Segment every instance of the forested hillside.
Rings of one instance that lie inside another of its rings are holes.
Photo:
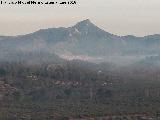
[[[157,115],[160,111],[159,107],[160,105],[160,78],[159,74],[160,68],[154,68],[153,70],[145,68],[137,68],[139,69],[127,67],[111,69],[112,67],[107,64],[97,64],[87,63],[80,61],[68,61],[60,64],[56,63],[47,63],[31,65],[24,62],[1,62],[0,65],[0,120],[22,120],[20,119],[28,120],[46,120],[79,118],[92,117],[96,117],[112,115],[116,115],[125,116],[128,114],[134,115],[137,114],[142,114]]]

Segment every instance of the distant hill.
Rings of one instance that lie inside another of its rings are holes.
[[[5,56],[17,51],[22,53],[29,52],[38,52],[40,51],[45,52],[51,54],[57,54],[59,57],[70,60],[77,59],[98,62],[120,62],[120,60],[125,63],[128,61],[134,61],[134,59],[139,58],[141,57],[138,56],[143,56],[144,59],[146,57],[144,56],[159,54],[160,48],[160,36],[159,34],[141,37],[131,36],[133,35],[124,36],[120,36],[114,35],[101,29],[95,25],[88,19],[77,23],[77,24],[71,27],[65,28],[64,27],[56,28],[42,29],[33,33],[27,34],[28,35],[12,36],[4,36],[0,37],[0,53],[2,58],[3,54]],[[124,59],[126,60],[125,62]]]

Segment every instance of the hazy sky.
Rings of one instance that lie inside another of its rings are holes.
[[[26,6],[0,5],[0,35],[13,35],[29,33],[43,28],[59,27],[62,26],[66,27],[74,25],[75,23],[84,19],[90,19],[94,23],[103,29],[109,32],[120,35],[124,35],[131,34],[139,36],[143,36],[149,34],[155,34],[160,33],[160,0],[77,0],[77,5],[65,5],[57,6],[59,5],[45,6]],[[12,0],[5,0],[10,1]],[[40,0],[45,1],[47,0]],[[61,0],[56,0],[59,1]]]

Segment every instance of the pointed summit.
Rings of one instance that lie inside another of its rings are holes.
[[[91,36],[97,38],[97,36],[110,36],[111,34],[107,32],[106,32],[100,28],[98,27],[94,24],[88,19],[87,19],[85,20],[84,20],[80,22],[79,22],[74,26],[72,28],[73,30],[84,35]]]
[[[87,20],[84,20],[78,23],[90,24],[92,24],[90,20],[89,19],[85,19]]]
[[[90,22],[92,22],[88,19],[84,20],[82,21]]]
[[[84,20],[80,22],[79,22],[74,26],[72,28],[76,29],[81,32],[83,33],[87,33],[89,31],[96,31],[100,29],[101,28],[99,28],[95,25],[88,19]]]
[[[87,20],[84,20],[80,22],[79,22],[74,26],[87,26],[94,25],[89,19],[85,19]]]

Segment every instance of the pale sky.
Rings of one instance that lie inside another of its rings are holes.
[[[68,27],[74,25],[75,23],[85,19],[89,19],[95,24],[108,32],[119,35],[125,35],[130,34],[128,35],[144,36],[150,34],[160,34],[160,0],[76,0],[78,5],[66,5],[38,6],[29,6],[25,5],[21,6],[7,5],[0,5],[0,35],[17,35],[29,33],[40,29],[56,27]],[[63,0],[56,0],[61,2]],[[46,0],[40,0],[45,2]],[[12,0],[5,0],[10,1]]]

